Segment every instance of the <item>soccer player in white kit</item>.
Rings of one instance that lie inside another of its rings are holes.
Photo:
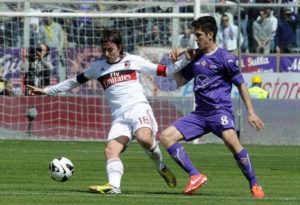
[[[101,84],[104,90],[104,94],[111,108],[113,122],[107,138],[105,150],[105,154],[107,162],[106,166],[106,170],[108,177],[108,183],[101,185],[94,185],[89,187],[90,192],[106,194],[117,194],[121,193],[121,178],[123,174],[123,164],[120,158],[120,154],[124,151],[127,145],[135,138],[145,151],[145,152],[154,162],[158,171],[169,187],[176,187],[176,179],[173,173],[167,167],[163,161],[161,151],[155,139],[155,135],[157,131],[157,123],[154,117],[153,112],[144,94],[144,90],[139,82],[138,77],[139,72],[162,76],[172,75],[178,68],[182,68],[184,64],[188,64],[188,60],[177,61],[174,65],[167,66],[153,63],[138,56],[129,54],[125,52],[122,44],[122,37],[119,31],[106,29],[102,32],[101,43],[103,57],[93,62],[86,68],[84,72],[72,79],[68,79],[60,83],[43,88],[28,86],[30,95],[51,95],[72,89],[92,79],[98,80]]]

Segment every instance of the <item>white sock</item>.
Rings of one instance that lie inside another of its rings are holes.
[[[158,170],[160,170],[166,167],[166,166],[163,161],[162,158],[162,154],[158,144],[156,140],[154,138],[153,140],[153,144],[150,150],[146,149],[144,149],[146,154],[153,160]]]
[[[107,160],[106,169],[108,177],[109,183],[110,184],[118,188],[120,188],[121,184],[121,178],[123,174],[124,170],[123,164],[121,160],[118,158],[113,159]]]

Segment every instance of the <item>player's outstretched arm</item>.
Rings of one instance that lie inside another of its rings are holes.
[[[46,94],[44,90],[44,89],[29,85],[26,86],[28,90],[28,94],[32,96],[35,95],[44,95]]]
[[[61,82],[60,83],[45,87],[46,88],[40,88],[28,85],[27,87],[29,90],[29,95],[53,95],[58,93],[67,91],[79,86],[83,83],[87,82],[88,80],[89,79],[85,78],[83,74],[79,74],[77,77],[69,79],[67,79]],[[77,79],[78,77],[79,81]]]

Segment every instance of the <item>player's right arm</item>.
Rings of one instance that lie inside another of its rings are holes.
[[[170,53],[170,57],[174,63],[178,62],[181,56],[185,55],[184,56],[189,62],[195,58],[198,53],[197,54],[197,50],[193,49],[187,49],[186,51],[180,52],[179,50],[175,49]],[[183,65],[185,66],[180,66],[180,69],[176,70],[178,71],[174,73],[174,78],[176,82],[178,87],[182,86],[188,83],[189,81],[190,80],[186,79],[182,73],[182,69],[183,69],[188,65]]]
[[[82,73],[78,75],[75,78],[69,79],[66,80],[54,85],[45,87],[46,88],[39,88],[34,86],[28,85],[27,86],[29,95],[51,95],[62,92],[70,90],[81,85],[89,80],[85,75],[86,74]]]
[[[91,79],[94,79],[98,77],[98,73],[97,73],[99,65],[97,61],[94,61],[87,67],[83,73],[77,75],[76,77],[68,79],[57,84],[45,87],[46,88],[40,88],[32,86],[27,85],[29,95],[53,95],[58,93],[67,91],[79,86],[84,83]]]

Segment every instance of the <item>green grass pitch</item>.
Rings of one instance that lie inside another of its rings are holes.
[[[164,157],[168,165],[176,175],[178,184],[176,188],[167,187],[156,171],[152,162],[147,157],[139,145],[135,143],[131,144],[122,156],[125,169],[122,182],[122,194],[117,196],[93,194],[88,192],[89,185],[107,182],[105,170],[105,160],[103,155],[104,147],[104,142],[54,141],[0,140],[0,205],[46,205],[50,204],[87,205],[125,204],[132,205],[163,205],[167,204],[174,205],[195,205],[199,204],[212,205],[246,205],[250,204],[281,205],[287,204],[300,205],[300,146],[259,146],[249,145],[245,146],[251,156],[258,178],[263,186],[267,196],[265,199],[252,199],[247,182],[235,163],[232,156],[223,144],[204,144],[200,145],[184,144],[196,166],[208,176],[208,183],[192,196],[183,196],[182,191],[187,181],[188,177],[170,157],[162,147]],[[48,172],[49,161],[58,156],[69,157],[75,166],[75,173],[69,181],[62,183],[53,181]]]

